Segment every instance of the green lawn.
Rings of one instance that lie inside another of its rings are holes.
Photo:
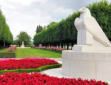
[[[5,49],[0,49],[0,52],[4,52],[9,48],[3,48]]]
[[[56,52],[47,50],[40,49],[32,48],[17,48],[16,51],[16,58],[20,58],[29,57],[42,57],[55,58],[60,58],[62,56],[61,53]]]

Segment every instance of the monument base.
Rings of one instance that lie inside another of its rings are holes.
[[[108,47],[98,46],[84,45],[73,45],[75,46],[71,49],[74,51],[81,52],[98,52],[107,53],[111,53],[111,47]]]
[[[62,71],[63,75],[65,75],[71,77],[78,78],[89,79],[93,79],[109,82],[111,82],[111,66],[110,68],[111,64],[111,52],[107,53],[109,52],[106,53],[102,52],[76,52],[72,50],[65,50],[67,51],[63,51],[62,56],[63,62]]]

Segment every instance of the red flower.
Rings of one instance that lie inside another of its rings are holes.
[[[31,59],[27,58],[29,59],[21,59],[15,60],[17,59],[11,59],[4,61],[0,61],[0,70],[4,70],[13,69],[23,69],[34,68],[38,68],[38,67],[47,65],[58,64],[56,61],[48,59],[44,58],[46,59],[42,58],[44,59],[41,58],[37,59]]]
[[[24,73],[20,73],[22,74],[16,73],[6,73],[1,76],[0,77],[0,85],[108,85],[106,84],[108,83],[99,81],[95,81],[89,80],[91,81],[79,79],[63,78],[52,77],[45,75],[43,75],[39,73],[30,73],[32,74]]]

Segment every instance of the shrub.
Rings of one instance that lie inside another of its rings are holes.
[[[16,50],[16,46],[12,46],[8,48],[7,52],[15,52]]]
[[[16,53],[14,52],[1,52],[0,54],[0,58],[16,58]]]
[[[54,65],[50,65],[39,67],[37,70],[37,72],[40,72],[48,69],[61,67],[63,65],[61,64],[52,64]]]
[[[62,52],[62,50],[67,50],[64,48],[50,47],[40,46],[38,47],[32,47],[35,48],[44,49],[54,51],[58,52]]]

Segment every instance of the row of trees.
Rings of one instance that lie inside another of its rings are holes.
[[[62,47],[67,45],[67,49],[68,48],[70,44],[72,47],[74,43],[75,45],[77,38],[77,33],[76,29],[74,25],[74,21],[76,17],[79,17],[79,13],[77,12],[74,13],[67,18],[62,20],[63,21],[57,22],[53,22],[48,25],[47,29],[43,29],[41,32],[37,33],[36,34],[34,37],[34,43],[36,46],[40,44],[47,46],[60,46]],[[103,30],[111,41],[111,4],[110,4],[106,1],[103,1],[94,3],[93,4],[88,6],[88,7],[90,10],[92,14],[92,16],[94,16],[96,18],[100,25],[103,29]]]
[[[10,31],[8,24],[7,24],[4,16],[3,15],[1,9],[0,12],[0,48],[4,47],[8,47],[13,41],[13,37],[11,32]]]

